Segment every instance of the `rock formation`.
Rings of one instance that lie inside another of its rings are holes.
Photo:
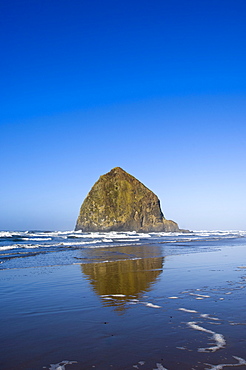
[[[116,167],[106,174],[100,177],[94,185],[85,199],[81,207],[75,230],[81,230],[85,232],[104,231],[132,231],[141,232],[180,231],[178,225],[174,221],[166,220],[160,208],[160,202],[157,196],[137,179],[129,174],[119,167]]]

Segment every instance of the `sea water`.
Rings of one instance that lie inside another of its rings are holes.
[[[72,264],[85,262],[88,263],[110,259],[135,258],[143,258],[142,248],[137,248],[138,246],[147,245],[156,246],[155,250],[160,256],[193,253],[215,250],[225,245],[231,245],[244,243],[246,239],[246,231],[199,231],[191,233],[138,233],[134,232],[84,233],[80,231],[2,231],[0,234],[0,269],[38,267],[43,266]],[[153,251],[149,248],[149,257]],[[133,251],[129,256],[128,250]]]
[[[246,370],[246,323],[245,319],[246,299],[245,295],[246,279],[246,231],[199,231],[191,233],[157,233],[141,234],[133,232],[89,233],[69,231],[6,231],[0,232],[1,329],[0,369],[112,369],[207,369],[217,370],[238,367]]]

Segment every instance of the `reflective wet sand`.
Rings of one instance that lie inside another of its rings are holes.
[[[246,370],[246,355],[245,318],[246,298],[245,294],[246,280],[246,246],[227,246],[215,251],[169,256],[164,256],[162,246],[145,246],[115,247],[105,250],[92,249],[87,251],[89,263],[79,263],[75,265],[15,269],[1,271],[1,331],[0,368],[4,370],[17,369],[116,369],[166,369],[170,370],[213,369],[213,370],[238,368]]]

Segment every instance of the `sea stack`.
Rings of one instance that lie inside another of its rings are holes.
[[[83,232],[110,231],[125,231],[148,232],[170,232],[181,231],[176,223],[170,220],[166,220],[160,208],[160,202],[157,196],[136,178],[129,174],[120,167],[116,167],[106,174],[100,177],[94,185],[85,199],[80,209],[80,213],[77,220],[75,230],[82,230]]]

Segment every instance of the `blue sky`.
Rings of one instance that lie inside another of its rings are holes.
[[[1,82],[0,147],[2,171],[0,229],[70,229],[74,227],[81,203],[98,177],[116,166],[120,166],[136,177],[159,196],[165,216],[178,222],[181,228],[198,229],[246,229],[245,172],[246,152],[246,47],[246,4],[244,0],[215,0],[211,2],[199,0],[147,1],[55,1],[11,1],[0,4],[1,30]]]

